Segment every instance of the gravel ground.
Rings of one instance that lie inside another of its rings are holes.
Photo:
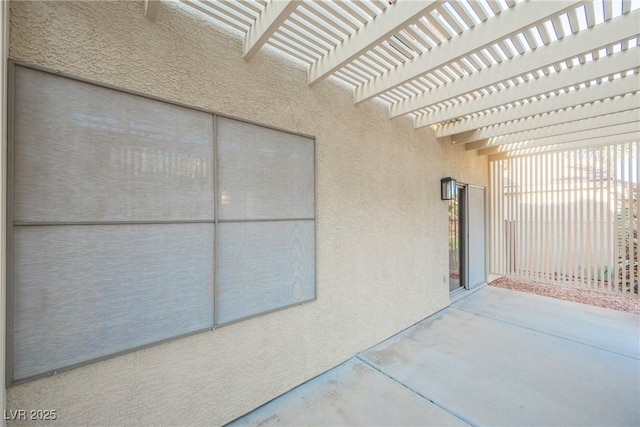
[[[640,299],[629,296],[618,296],[580,289],[559,285],[552,285],[532,281],[518,280],[505,277],[501,277],[488,284],[493,286],[525,292],[545,296],[582,303],[640,315]]]

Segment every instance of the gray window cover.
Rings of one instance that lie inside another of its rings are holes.
[[[221,117],[214,132],[214,115],[17,65],[14,69],[11,194],[10,217],[11,270],[10,283],[10,382],[21,381],[136,348],[314,299],[315,295],[315,236],[314,139]]]

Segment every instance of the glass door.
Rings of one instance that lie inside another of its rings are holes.
[[[449,227],[448,231],[449,235],[449,285],[450,293],[464,287],[464,251],[465,241],[464,236],[465,200],[465,186],[459,185],[456,189],[456,195],[449,203]]]

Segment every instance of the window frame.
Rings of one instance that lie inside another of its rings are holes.
[[[199,107],[166,99],[161,97],[77,76],[70,73],[55,70],[19,60],[8,59],[8,81],[7,116],[8,120],[7,159],[7,175],[6,252],[7,268],[6,272],[7,286],[6,327],[6,388],[36,379],[49,376],[90,364],[197,334],[218,329],[231,324],[316,301],[317,297],[318,260],[317,215],[317,140],[314,136],[277,127]],[[14,379],[14,346],[14,303],[15,299],[14,258],[14,201],[15,172],[14,168],[15,154],[14,146],[15,140],[15,123],[16,67],[30,69],[107,89],[205,113],[211,115],[213,122],[213,166],[214,215],[213,270],[213,326],[109,354],[20,379]],[[220,195],[219,191],[218,144],[218,117],[236,121],[305,138],[311,140],[313,153],[313,218],[308,220],[313,220],[313,298],[307,299],[223,323],[217,323],[215,310],[217,298],[219,265],[218,248],[219,243],[218,232]]]

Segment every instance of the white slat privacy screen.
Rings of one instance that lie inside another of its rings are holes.
[[[9,219],[10,275],[9,300],[8,382],[13,384],[148,345],[315,299],[315,242],[314,139],[283,132],[21,66],[13,65],[13,74]]]
[[[492,188],[491,213],[491,273],[610,293],[638,297],[638,204],[638,171],[640,167],[640,143],[636,136],[625,142],[492,160],[490,166]]]

